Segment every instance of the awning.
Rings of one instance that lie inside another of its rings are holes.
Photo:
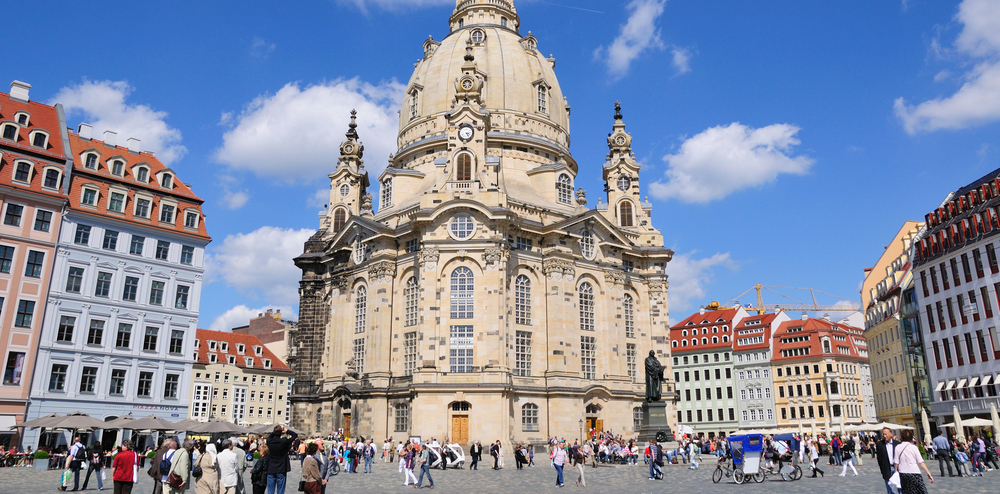
[[[935,392],[938,392],[942,390],[945,384],[944,381],[939,381],[935,389]]]
[[[968,386],[971,388],[975,387],[977,386],[979,381],[979,377],[972,377],[970,381]]]
[[[0,434],[13,434],[17,432],[17,430],[13,428],[16,423],[16,417],[13,415],[0,415]]]
[[[984,377],[983,377],[981,385],[985,386],[990,384],[991,381],[993,376],[992,375],[988,375]]]
[[[964,378],[960,380],[956,388],[957,389],[961,389],[965,387],[967,382],[967,379],[964,379]]]
[[[945,390],[950,390],[954,388],[955,386],[955,380],[949,380]]]

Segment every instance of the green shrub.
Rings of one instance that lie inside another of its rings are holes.
[[[258,452],[254,452],[253,455],[253,459],[257,460],[261,458],[262,457],[260,453]]]
[[[34,455],[35,460],[36,459],[48,459],[50,456],[49,452],[45,451],[37,451]]]
[[[156,453],[156,451],[154,450],[150,450],[146,455],[147,458],[151,459],[155,457]]]

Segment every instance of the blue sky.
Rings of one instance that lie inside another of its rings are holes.
[[[559,81],[572,107],[572,151],[582,170],[577,180],[595,205],[615,100],[620,100],[636,154],[643,165],[642,186],[654,204],[653,221],[677,255],[670,268],[673,321],[711,300],[728,301],[756,283],[812,287],[857,301],[864,268],[873,264],[904,220],[920,219],[950,192],[1000,165],[1000,5],[992,0],[910,0],[819,2],[516,0],[524,31],[539,38],[539,50],[556,56]],[[400,95],[428,35],[444,38],[453,0],[317,0],[297,2],[177,2],[21,2],[6,6],[5,18],[18,20],[2,36],[6,50],[0,80],[30,82],[32,99],[65,104],[71,127],[85,121],[117,132],[121,142],[133,135],[168,162],[204,198],[211,243],[208,281],[202,297],[200,325],[218,330],[242,323],[261,308],[274,306],[295,313],[297,274],[291,260],[316,223],[350,109],[357,106],[369,171],[382,169],[393,146]]]

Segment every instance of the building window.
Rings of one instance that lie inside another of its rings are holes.
[[[169,253],[170,243],[162,240],[158,240],[155,253],[155,258],[159,260],[167,260]]]
[[[180,285],[177,288],[175,300],[175,308],[180,309],[188,309],[188,299],[190,287],[186,286]]]
[[[48,391],[64,391],[66,378],[68,367],[66,364],[53,364],[51,370]]]
[[[132,325],[127,323],[119,323],[118,330],[116,338],[116,348],[123,349],[129,349],[131,337]]]
[[[59,342],[72,342],[75,323],[75,317],[69,316],[61,316],[59,325],[57,330],[56,341]]]
[[[172,330],[170,339],[169,344],[169,353],[174,354],[182,354],[183,352],[184,331],[176,330]]]
[[[9,273],[11,268],[14,254],[15,250],[13,247],[0,245],[0,272],[5,273]]]
[[[526,403],[521,408],[522,431],[527,432],[538,432],[538,406],[531,403]]]
[[[515,336],[515,368],[514,373],[518,376],[531,376],[531,361],[532,333],[524,331],[516,331]]]
[[[139,375],[137,390],[137,396],[144,397],[150,397],[153,381],[153,372],[140,372]]]
[[[180,261],[181,264],[189,265],[193,265],[194,247],[190,246],[182,246]]]
[[[450,352],[449,356],[450,372],[455,373],[462,373],[473,372],[473,326],[451,326],[450,331]]]
[[[144,167],[138,167],[136,174],[136,180],[143,183],[148,183],[148,169]]]
[[[121,213],[124,209],[125,195],[121,193],[115,192],[111,192],[110,196],[110,200],[108,210]]]
[[[413,326],[417,324],[418,320],[418,308],[419,290],[417,281],[415,277],[411,277],[407,281],[404,291],[405,305],[405,326]]]
[[[8,204],[3,223],[10,226],[19,227],[24,210],[23,206],[14,204]]]
[[[531,283],[527,276],[523,275],[518,275],[515,281],[515,324],[531,325]]]
[[[158,335],[158,328],[152,327],[146,327],[143,344],[143,351],[156,351]]]
[[[174,223],[174,217],[175,207],[171,205],[161,204],[160,214],[159,221],[163,223]]]
[[[415,90],[410,94],[410,118],[412,119],[417,117],[419,113],[419,92]]]
[[[34,230],[44,232],[49,232],[51,224],[52,214],[51,212],[42,210],[36,210],[36,216],[34,226]]]
[[[636,345],[629,342],[626,346],[627,369],[629,377],[631,378],[633,383],[637,382],[637,371],[636,367],[637,353]]]
[[[107,250],[116,250],[119,232],[111,230],[105,230],[105,233],[103,241],[103,248]]]
[[[394,406],[395,414],[395,432],[407,432],[409,429],[410,407],[408,403],[401,403]]]
[[[592,285],[588,282],[583,282],[579,288],[579,319],[580,329],[584,331],[594,331],[594,293]]]
[[[99,320],[91,320],[87,341],[87,345],[101,345],[103,341],[103,334],[105,323],[105,321]]]
[[[355,239],[352,253],[354,262],[357,264],[360,264],[366,260],[367,256],[367,251],[368,247],[364,242],[364,236],[358,235]]]
[[[87,225],[77,225],[74,241],[75,244],[82,245],[87,245],[89,242],[91,227]]]
[[[164,188],[171,189],[172,187],[172,176],[169,174],[164,174],[161,179],[161,186]]]
[[[571,178],[566,174],[560,174],[557,181],[556,185],[558,202],[565,204],[572,204],[573,192]]]
[[[359,376],[364,373],[365,357],[366,351],[365,342],[365,338],[361,337],[353,340],[353,354],[354,368]]]
[[[543,84],[539,84],[537,89],[537,93],[538,113],[547,113],[547,87]]]
[[[145,237],[137,235],[132,235],[130,245],[130,254],[142,256],[145,238]]]
[[[93,394],[95,391],[96,380],[98,371],[98,367],[83,367],[81,374],[81,378],[79,391],[83,394]]]
[[[32,141],[32,145],[36,147],[42,147],[42,148],[46,147],[47,141],[47,135],[41,132],[36,132],[33,136]]]
[[[346,213],[344,208],[338,208],[334,211],[333,230],[334,233],[339,232],[343,227],[346,222]]]
[[[581,235],[580,245],[581,253],[586,259],[591,260],[594,258],[595,250],[595,243],[594,238],[591,232],[587,230],[584,230]]]
[[[30,328],[32,323],[34,307],[36,302],[32,301],[20,300],[18,306],[15,319],[15,327]]]
[[[163,303],[163,298],[165,286],[165,282],[159,281],[152,281],[151,286],[149,304],[152,305],[161,306]]]
[[[449,230],[450,234],[454,239],[462,241],[470,239],[475,232],[475,222],[471,216],[467,214],[458,214],[452,219]]]
[[[450,317],[453,319],[469,319],[473,318],[474,308],[474,277],[472,271],[466,267],[459,267],[454,270],[451,276],[451,285],[450,283],[451,298]]]
[[[355,300],[355,333],[363,333],[366,329],[366,318],[367,296],[367,291],[365,286],[359,286],[356,291]]]
[[[95,296],[99,297],[108,298],[111,284],[112,280],[112,273],[103,272],[99,272],[95,289]]]
[[[16,165],[15,171],[14,180],[20,182],[27,182],[30,180],[32,168],[30,164],[21,162]]]
[[[26,277],[39,278],[41,277],[42,269],[44,262],[44,252],[33,251],[29,251],[28,257],[24,274]]]
[[[3,138],[9,140],[15,140],[17,136],[17,127],[13,125],[5,125],[3,128]]]
[[[411,376],[416,368],[417,358],[417,332],[404,333],[404,376]]]
[[[461,181],[472,181],[472,162],[471,155],[464,153],[457,156],[456,176],[456,180]]]
[[[187,212],[185,216],[185,228],[194,229],[198,228],[198,217],[199,219],[198,213],[194,212]]]
[[[111,373],[111,377],[109,390],[109,394],[114,395],[123,395],[125,387],[126,370],[120,369],[112,369]]]
[[[624,227],[630,227],[634,226],[633,215],[633,210],[632,203],[628,201],[622,201],[619,207],[619,217],[620,225]]]
[[[586,379],[596,379],[596,360],[595,356],[596,352],[596,338],[594,337],[583,336],[581,339],[581,362],[583,378]]]
[[[119,176],[122,176],[124,173],[124,162],[117,160],[112,163],[112,174]]]
[[[635,338],[634,311],[634,304],[632,296],[626,293],[623,298],[624,323],[625,327],[625,336],[631,338]]]
[[[145,218],[149,217],[150,206],[151,202],[147,199],[137,198],[136,201],[135,212],[135,216]]]
[[[45,171],[43,186],[50,189],[58,189],[59,185],[60,172],[53,169],[49,169]]]
[[[384,180],[382,184],[381,190],[380,207],[382,209],[387,208],[392,206],[392,178],[390,177]]]
[[[168,399],[176,399],[178,396],[179,379],[179,375],[175,374],[168,374],[165,379],[164,390],[163,398]]]

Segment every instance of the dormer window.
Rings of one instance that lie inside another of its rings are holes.
[[[265,369],[267,369],[271,368],[271,360],[269,359],[263,359],[263,365]]]
[[[223,352],[228,352],[229,350],[228,342],[221,342],[220,346],[220,350]]]
[[[168,189],[171,189],[173,184],[172,179],[172,175],[168,174],[164,174],[161,179],[161,187]]]
[[[125,193],[112,191],[109,198],[108,210],[120,213],[124,211]]]
[[[563,173],[558,177],[556,185],[558,202],[565,204],[571,204],[573,195],[572,182],[568,174]]]
[[[81,194],[81,204],[89,206],[96,206],[97,200],[99,193],[98,189],[84,186],[86,187],[82,187]]]
[[[237,347],[237,353],[242,355],[245,351],[245,345],[243,344],[238,344]]]
[[[3,126],[2,137],[8,140],[16,140],[18,131],[18,127],[12,124],[8,124]]]
[[[148,169],[144,167],[139,167],[136,172],[136,180],[144,183],[148,182]]]
[[[380,208],[381,209],[387,208],[392,206],[392,178],[388,177],[383,181],[381,189]]]
[[[185,228],[194,229],[198,229],[198,224],[199,216],[197,212],[193,211],[188,211],[185,215],[185,220],[184,224]]]
[[[254,361],[253,357],[245,357],[244,359],[246,367],[253,367],[254,363]]]
[[[175,207],[171,205],[165,204],[161,204],[161,208],[159,221],[163,223],[173,223],[174,219]]]
[[[211,341],[211,340],[207,343],[209,343],[209,350],[214,352],[215,351],[216,351],[217,344],[215,341]]]
[[[150,199],[146,198],[137,197],[135,203],[134,216],[145,218],[149,217],[151,201]]]
[[[15,114],[15,118],[18,124],[22,126],[28,126],[30,117],[29,113],[23,112],[18,112]]]
[[[42,148],[46,148],[48,143],[48,134],[43,131],[37,130],[32,132],[30,136],[32,146]]]
[[[410,118],[412,119],[417,117],[419,113],[419,93],[417,90],[413,90],[410,94]]]
[[[27,162],[18,162],[15,168],[14,175],[14,181],[26,183],[30,182],[32,174],[33,168],[31,164]]]
[[[229,365],[236,365],[236,357],[231,355],[228,356],[228,361]]]
[[[98,166],[98,155],[94,153],[87,153],[84,159],[85,163],[85,168],[89,169],[96,170]]]
[[[254,349],[254,354],[258,356],[261,356],[262,354],[262,350],[263,350],[262,346],[256,345],[252,348]]]
[[[540,113],[547,113],[547,96],[548,88],[544,84],[540,84],[537,88],[538,110],[536,110]]]
[[[43,187],[51,189],[58,189],[60,180],[61,174],[57,169],[51,168],[47,168],[45,172],[43,183]]]
[[[475,29],[471,34],[470,38],[473,42],[477,44],[482,43],[485,39],[485,32],[481,29]]]
[[[111,170],[113,175],[122,176],[124,172],[124,162],[120,160],[113,160]]]
[[[213,364],[216,363],[217,363],[217,355],[213,353],[208,355],[209,359],[209,362]]]

